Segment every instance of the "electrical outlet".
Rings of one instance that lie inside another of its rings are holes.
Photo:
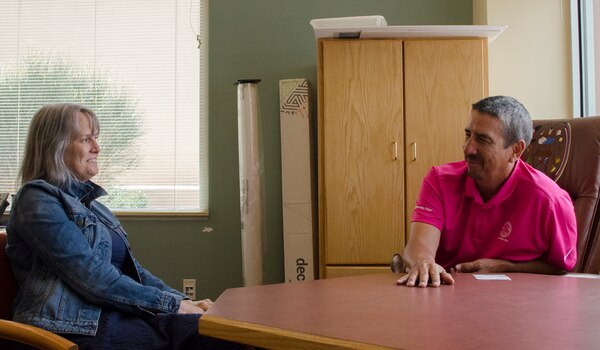
[[[196,300],[196,280],[194,279],[183,279],[183,293],[187,296],[193,300]]]

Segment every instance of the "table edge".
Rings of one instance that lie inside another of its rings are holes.
[[[199,320],[199,333],[203,335],[269,349],[290,349],[290,347],[315,349],[319,350],[350,349],[364,350],[368,349],[379,350],[389,350],[393,348],[372,344],[357,342],[335,338],[304,333],[234,320],[208,314],[204,314]]]

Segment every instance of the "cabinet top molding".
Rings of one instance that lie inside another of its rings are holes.
[[[359,21],[361,17],[348,17],[350,18],[328,19],[315,19],[310,22],[315,32],[316,39],[327,38],[408,38],[431,37],[487,37],[490,43],[500,35],[508,26],[504,25],[498,26],[476,25],[425,25],[403,26],[400,25],[388,26],[384,19],[377,18],[372,24],[364,20]],[[373,17],[382,17],[380,16],[370,16]]]

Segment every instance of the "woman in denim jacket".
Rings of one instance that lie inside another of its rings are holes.
[[[197,326],[199,316],[213,304],[207,299],[196,303],[191,301],[182,293],[170,287],[141,266],[131,252],[126,234],[117,218],[96,199],[107,193],[90,179],[98,173],[97,159],[100,149],[97,140],[99,129],[98,119],[90,109],[74,104],[45,105],[33,116],[26,143],[24,158],[19,174],[23,185],[14,199],[7,228],[8,242],[6,250],[11,260],[18,287],[13,309],[14,320],[37,326],[62,335],[78,344],[81,349],[166,349],[233,348],[237,345],[198,335]]]

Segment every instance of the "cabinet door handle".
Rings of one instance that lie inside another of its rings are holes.
[[[412,142],[414,143],[411,143],[412,151],[413,151],[413,155],[412,160],[415,161],[417,160],[417,146],[416,142]]]
[[[398,143],[399,142],[395,141],[391,144],[393,144],[393,155],[392,160],[395,161],[398,159]]]

